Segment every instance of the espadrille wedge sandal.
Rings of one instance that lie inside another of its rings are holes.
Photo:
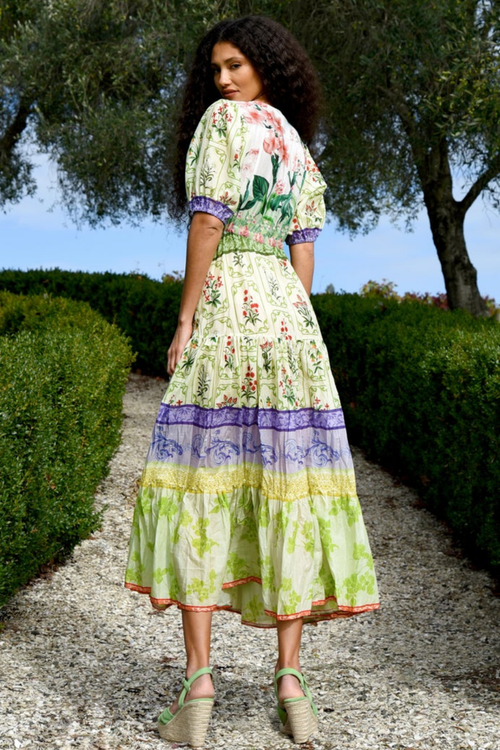
[[[278,714],[282,725],[281,730],[283,733],[293,737],[295,743],[299,744],[307,742],[309,738],[317,729],[317,717],[318,711],[304,677],[300,672],[291,668],[286,668],[278,671],[275,676],[274,681],[274,686],[277,703]],[[284,699],[281,705],[278,698],[278,680],[283,676],[289,674],[295,676],[299,681],[301,687],[304,693],[303,697]]]
[[[213,705],[214,698],[202,698],[185,701],[186,696],[195,680],[203,674],[212,674],[212,668],[206,667],[195,672],[188,680],[183,679],[183,688],[179,698],[177,710],[173,715],[169,708],[165,709],[158,718],[158,730],[161,738],[172,742],[187,743],[193,748],[203,747]]]

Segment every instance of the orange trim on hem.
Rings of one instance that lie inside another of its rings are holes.
[[[224,583],[222,585],[222,590],[234,587],[250,582],[254,582],[262,584],[262,579],[258,577],[254,576],[249,576],[249,577],[230,582]]]
[[[349,615],[353,614],[353,615],[364,612],[376,610],[380,608],[380,603],[379,602],[371,604],[361,605],[357,607],[348,607],[343,605],[339,605],[339,611],[347,612]]]
[[[150,587],[143,587],[132,583],[126,582],[124,584],[125,588],[126,588],[139,593],[148,594],[150,593],[151,589]]]
[[[334,612],[326,612],[307,610],[289,615],[279,615],[269,610],[264,610],[265,614],[274,618],[279,621],[284,621],[308,617],[315,618],[315,620],[348,617],[365,612],[376,610],[380,608],[380,602],[371,604],[361,605],[357,607],[350,607],[343,605],[338,605],[338,610]],[[333,596],[327,599],[336,599]],[[312,606],[317,604],[313,601]]]
[[[288,615],[279,615],[273,611],[264,609],[265,614],[277,621],[285,621],[308,617],[309,624],[316,624],[318,621],[350,617],[354,615],[376,610],[380,608],[380,603],[373,603],[354,607],[343,605],[338,605],[338,610],[331,612],[314,611],[310,609]],[[152,606],[158,611],[163,611],[171,606],[176,606],[182,610],[200,612],[228,611],[241,615],[241,611],[233,608],[229,605],[218,605],[196,606],[187,605],[173,599],[158,599],[151,596],[151,588],[139,586],[136,584],[125,582],[125,587],[138,593],[149,594]],[[250,577],[221,585],[223,589],[233,587],[251,581],[261,583],[261,579]],[[247,621],[242,619],[240,623],[250,626],[264,628],[274,628],[277,624],[263,624]],[[336,596],[331,596],[323,600],[313,601],[311,606],[320,606],[332,599],[336,601]]]

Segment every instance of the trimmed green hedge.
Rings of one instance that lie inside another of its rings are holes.
[[[85,304],[67,300],[49,300],[37,297],[23,298],[0,291],[0,606],[46,562],[63,557],[100,525],[100,516],[92,507],[96,487],[107,471],[108,462],[119,443],[124,386],[132,358],[132,351],[124,336]]]
[[[49,271],[37,270],[24,271],[10,270],[0,270],[0,288],[18,294],[45,295],[68,298],[87,302],[109,322],[114,323],[130,338],[136,354],[134,367],[145,374],[166,376],[167,353],[176,329],[182,286],[182,282],[170,277],[164,282],[155,281],[144,275],[128,274],[71,272],[54,269]]]
[[[500,435],[500,327],[494,319],[478,320],[463,312],[447,312],[415,302],[381,301],[361,298],[357,295],[318,295],[313,301],[328,346],[332,368],[345,409],[351,439],[365,449],[372,458],[394,469],[417,488],[432,510],[449,522],[466,548],[500,574]]]
[[[466,313],[449,313],[417,301],[402,302],[344,294],[323,294],[312,298],[330,355],[332,367],[348,421],[350,440],[364,447],[371,457],[394,469],[417,488],[433,510],[453,526],[465,547],[500,573],[500,507],[497,499],[500,482],[499,440],[500,408],[500,327],[494,319],[476,320]],[[131,337],[133,347],[140,352],[136,364],[146,373],[164,375],[167,350],[175,330],[182,284],[174,280],[167,284],[131,275],[73,273],[58,271],[0,271],[0,286],[18,292],[39,292],[84,298],[108,319],[114,321]]]

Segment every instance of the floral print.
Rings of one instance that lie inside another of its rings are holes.
[[[286,367],[282,365],[281,370],[281,379],[279,382],[279,387],[284,398],[290,405],[298,407],[299,403],[296,397],[293,385],[293,380],[289,376]]]
[[[203,292],[204,300],[207,305],[215,306],[220,305],[220,301],[221,295],[220,290],[222,286],[222,282],[220,274],[216,279],[213,273],[209,273],[206,278],[204,285]]]
[[[324,371],[323,364],[323,355],[317,345],[315,341],[311,341],[310,347],[309,356],[313,375],[316,376]]]
[[[251,364],[249,364],[244,375],[243,380],[241,387],[242,394],[242,398],[248,403],[255,400],[257,395],[257,380],[255,376],[255,373],[252,369]]]
[[[212,213],[225,223],[223,234],[206,276],[194,316],[193,333],[173,373],[158,414],[134,512],[125,586],[149,595],[157,610],[174,605],[197,611],[224,609],[241,613],[242,623],[273,628],[277,621],[302,617],[308,622],[348,616],[378,608],[377,586],[370,549],[356,492],[353,468],[340,402],[329,365],[328,354],[310,301],[284,250],[285,243],[312,242],[324,225],[324,180],[301,139],[278,110],[260,102],[231,102],[220,100],[209,107],[196,131],[187,156],[186,183],[191,209]]]
[[[297,310],[299,314],[302,318],[307,328],[314,329],[315,323],[310,311],[309,306],[306,301],[299,293],[297,296],[297,301],[292,304]]]
[[[258,303],[253,300],[253,298],[246,288],[244,291],[244,296],[242,308],[242,316],[246,325],[248,324],[255,325],[256,322],[260,320],[259,315],[259,307]]]
[[[238,400],[236,397],[232,397],[227,395],[228,394],[224,394],[223,397],[222,401],[221,401],[216,404],[217,408],[220,408],[228,406],[234,406],[237,404]]]
[[[293,233],[307,228],[320,230],[324,223],[325,209],[323,194],[326,186],[319,170],[296,132],[279,111],[270,105],[258,102],[231,102],[220,100],[211,105],[203,117],[191,143],[187,159],[186,182],[188,195],[192,201],[202,196],[217,200],[232,212],[232,216],[226,223],[225,233],[248,238],[260,245],[281,249],[285,240],[293,242]]]
[[[292,336],[288,328],[287,323],[283,318],[280,322],[280,332],[282,336],[286,341],[290,341],[292,340]]]
[[[224,351],[224,367],[232,371],[235,367],[235,362],[234,358],[235,352],[235,348],[231,335],[226,340]]]
[[[219,105],[212,110],[212,124],[213,128],[219,137],[223,136],[227,134],[228,126],[233,119],[233,115],[229,109],[223,105]]]
[[[260,344],[260,348],[262,352],[263,364],[264,369],[266,373],[270,372],[272,368],[272,359],[273,341],[265,341],[264,343]]]

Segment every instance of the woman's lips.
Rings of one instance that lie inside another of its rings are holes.
[[[226,98],[238,93],[238,91],[236,90],[229,90],[231,91],[227,91],[223,92],[223,96],[226,97]]]

